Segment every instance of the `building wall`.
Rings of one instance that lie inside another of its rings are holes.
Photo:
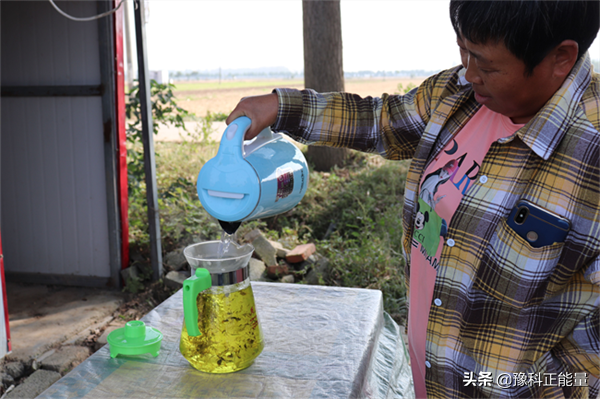
[[[104,133],[101,96],[75,97],[2,97],[0,164],[1,182],[0,197],[1,227],[6,272],[53,274],[92,277],[110,277],[105,161],[104,156]],[[99,85],[101,81],[97,21],[77,22],[69,20],[57,13],[47,1],[13,1],[1,3],[1,86],[58,86]],[[76,16],[89,16],[97,14],[97,6],[95,1],[57,1],[58,6],[66,12]]]
[[[66,85],[101,84],[100,65],[98,47],[98,32],[97,21],[83,22],[70,21],[60,14],[46,1],[19,1],[1,2],[2,24],[2,57],[1,61],[2,71],[2,85]],[[97,14],[95,1],[58,1],[54,2],[64,11],[73,16],[92,16]]]

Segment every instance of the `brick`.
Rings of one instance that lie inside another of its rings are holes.
[[[267,274],[269,278],[276,279],[284,275],[290,274],[289,273],[289,268],[287,264],[278,264],[276,265],[267,267]]]
[[[308,259],[316,250],[315,245],[312,243],[300,245],[291,250],[287,255],[286,260],[291,263],[299,263],[304,261]]]

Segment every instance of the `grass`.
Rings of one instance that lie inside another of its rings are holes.
[[[334,169],[331,174],[312,172],[307,195],[295,210],[298,230],[300,235],[314,239],[320,252],[330,260],[331,269],[326,283],[330,285],[378,289],[383,292],[385,310],[400,323],[406,317],[404,274],[404,261],[402,255],[402,234],[401,221],[404,186],[408,163],[386,161],[377,156],[353,153],[351,163],[344,168]]]
[[[321,282],[326,285],[378,289],[383,292],[384,308],[398,323],[403,323],[406,317],[406,307],[404,277],[404,265],[401,246],[401,221],[404,185],[408,163],[382,160],[379,156],[352,152],[347,164],[328,173],[311,171],[307,193],[299,205],[285,214],[262,220],[243,223],[237,234],[239,238],[254,228],[259,228],[268,238],[279,241],[289,248],[301,243],[315,242],[318,253],[328,258],[330,269]],[[155,144],[163,251],[168,252],[197,241],[220,239],[221,229],[216,220],[205,212],[198,200],[195,185],[197,175],[203,164],[217,153],[218,143],[210,140],[206,134],[196,136],[196,140],[179,143],[159,142]],[[141,247],[147,247],[148,241],[144,198],[130,198],[130,241]],[[210,123],[205,123],[205,133],[210,130]]]

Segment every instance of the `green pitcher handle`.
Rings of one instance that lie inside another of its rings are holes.
[[[197,297],[199,293],[211,287],[212,283],[210,274],[208,270],[204,268],[197,268],[194,275],[183,281],[183,298],[184,320],[186,327],[189,336],[197,336],[201,335],[198,326],[198,314]]]

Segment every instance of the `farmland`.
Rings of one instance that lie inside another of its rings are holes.
[[[266,94],[271,92],[274,87],[305,88],[302,80],[246,80],[244,81],[223,81],[181,82],[175,82],[175,88],[174,93],[181,107],[201,117],[206,116],[207,112],[229,114],[242,97]],[[404,88],[409,84],[417,85],[423,81],[423,76],[414,78],[364,79],[346,79],[345,91],[358,94],[364,97],[369,95],[377,97],[384,93],[391,93],[399,92],[398,85],[402,84]]]

